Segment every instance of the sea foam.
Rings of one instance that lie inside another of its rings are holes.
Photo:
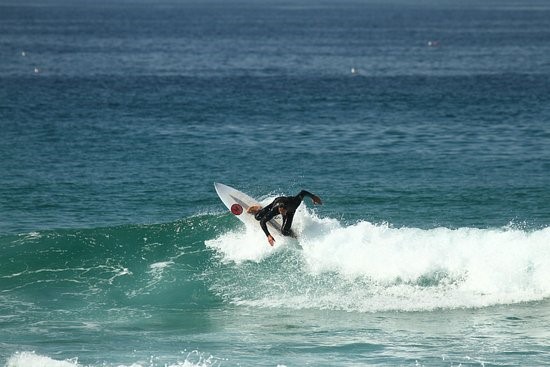
[[[32,352],[18,352],[13,355],[7,360],[6,367],[79,367],[77,360],[60,361],[62,360],[55,360],[46,356],[39,355]]]
[[[277,241],[274,247],[270,247],[259,227],[239,228],[206,242],[206,245],[216,250],[224,263],[234,263],[235,272],[229,285],[220,279],[212,286],[219,294],[237,304],[271,307],[313,308],[368,312],[391,310],[430,310],[442,308],[484,307],[494,305],[541,300],[550,296],[550,228],[534,230],[515,229],[510,227],[489,229],[467,228],[395,228],[387,224],[375,224],[364,220],[347,226],[332,218],[319,218],[314,211],[301,207],[296,216],[293,228],[298,235],[298,241],[274,234]],[[247,266],[248,261],[259,265],[244,272],[237,269]],[[248,274],[245,279],[239,279],[239,274]]]
[[[31,352],[16,352],[7,360],[6,367],[82,367],[77,358],[66,360],[58,360]],[[206,357],[205,354],[197,351],[188,352],[184,361],[166,364],[158,361],[156,357],[150,357],[149,361],[145,363],[115,364],[112,366],[121,367],[154,367],[158,366],[169,367],[214,367],[220,365],[221,360],[212,356]],[[104,367],[111,365],[104,362],[100,365]]]

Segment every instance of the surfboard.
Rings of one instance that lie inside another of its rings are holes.
[[[242,192],[230,186],[220,183],[214,183],[215,189],[221,200],[231,213],[248,226],[257,226],[261,231],[259,222],[255,219],[253,214],[246,213],[248,208],[254,205],[261,205],[257,200]],[[272,234],[281,234],[282,220],[281,216],[277,216],[267,223],[267,224]],[[294,232],[292,232],[291,236],[296,237]]]

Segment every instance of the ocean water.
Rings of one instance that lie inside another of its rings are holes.
[[[8,367],[165,366],[550,366],[550,12],[550,3],[539,0],[468,1],[404,0],[311,0],[161,1],[0,0],[0,365]],[[214,191],[213,182],[229,184],[267,203],[278,195],[292,195],[304,188],[322,197],[324,206],[314,206],[307,198],[294,219],[298,240],[276,236],[276,245],[271,249],[259,227],[247,228],[227,211]]]

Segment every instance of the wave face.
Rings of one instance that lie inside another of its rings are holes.
[[[23,300],[42,307],[107,309],[114,306],[131,306],[137,304],[172,305],[176,304],[188,307],[205,307],[211,300],[200,278],[203,266],[211,256],[210,251],[203,246],[204,239],[214,235],[216,225],[222,225],[227,219],[206,215],[187,219],[167,224],[149,225],[137,225],[77,230],[61,230],[38,232],[15,236],[0,237],[0,250],[5,263],[0,270],[0,287],[4,290],[2,298]]]
[[[296,216],[294,227],[299,240],[277,236],[276,247],[270,247],[259,227],[246,228],[228,214],[205,214],[166,224],[36,232],[0,238],[0,250],[5,261],[0,270],[1,303],[8,308],[68,309],[102,313],[115,307],[141,305],[203,309],[227,304],[267,308],[318,309],[370,312],[394,310],[409,311],[479,307],[539,300],[550,297],[550,228],[528,230],[510,227],[490,229],[462,228],[395,228],[387,224],[375,224],[365,221],[346,225],[333,218],[321,218],[305,207],[301,207]]]

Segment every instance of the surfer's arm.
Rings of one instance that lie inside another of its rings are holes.
[[[313,202],[313,203],[317,205],[321,205],[322,203],[321,199],[317,196],[305,190],[303,190],[296,196],[299,196],[302,201],[305,196],[310,197]]]
[[[270,237],[271,235],[267,227],[267,222],[268,222],[275,217],[278,213],[278,206],[277,208],[276,203],[275,201],[269,205],[265,208],[259,213],[258,212],[256,219],[260,220],[260,225],[266,236]]]
[[[264,217],[260,222],[261,227],[266,235],[268,241],[271,246],[274,246],[275,241],[274,237],[270,234],[267,228],[267,223],[268,219]]]
[[[261,217],[260,221],[260,225],[262,229],[266,235],[269,243],[272,247],[274,244],[275,240],[271,234],[270,233],[267,227],[267,222],[268,222],[274,217],[278,214],[278,208],[275,204],[275,202],[268,206],[270,209],[266,214]]]
[[[267,237],[271,236],[271,235],[267,227],[267,222],[270,220],[265,217],[260,220],[260,225],[262,229],[266,235]]]

